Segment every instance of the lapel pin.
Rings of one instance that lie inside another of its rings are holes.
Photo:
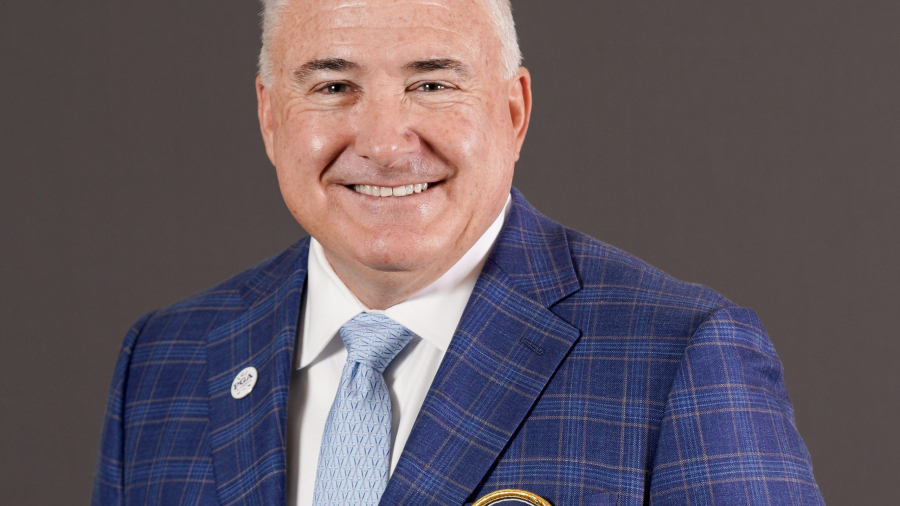
[[[549,502],[537,495],[523,490],[511,489],[503,489],[491,493],[484,496],[475,502],[472,506],[552,506]]]
[[[247,367],[240,372],[234,379],[231,388],[231,394],[234,399],[241,399],[245,397],[253,390],[258,378],[258,371],[253,367]]]

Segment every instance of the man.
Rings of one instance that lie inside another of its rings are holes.
[[[271,0],[264,2],[263,49],[257,86],[261,131],[288,209],[312,237],[214,288],[140,319],[125,339],[112,386],[94,492],[94,504],[439,504],[671,505],[742,504],[822,504],[805,446],[796,431],[777,356],[756,316],[706,288],[680,282],[618,250],[555,223],[539,214],[510,185],[531,112],[530,77],[521,62],[507,0]]]

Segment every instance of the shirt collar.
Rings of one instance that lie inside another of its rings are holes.
[[[508,197],[504,208],[492,224],[461,259],[438,279],[406,300],[383,311],[369,309],[356,297],[336,274],[325,256],[323,246],[311,237],[307,276],[307,288],[303,313],[302,341],[297,369],[305,368],[318,358],[343,325],[361,312],[380,313],[388,316],[445,353],[485,262],[499,234],[511,204],[512,198]]]

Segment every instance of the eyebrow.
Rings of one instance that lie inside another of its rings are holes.
[[[455,59],[443,58],[438,59],[430,59],[411,62],[404,66],[405,70],[417,73],[421,73],[442,70],[450,70],[455,72],[464,76],[469,76],[471,73],[469,66]]]
[[[340,58],[325,58],[310,61],[304,64],[293,72],[293,78],[296,83],[302,83],[310,77],[314,72],[321,71],[332,71],[336,72],[360,69],[359,65],[353,62]]]

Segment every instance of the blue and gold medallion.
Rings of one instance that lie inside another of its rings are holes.
[[[503,489],[488,494],[476,501],[472,506],[552,506],[549,502],[537,495],[523,490],[511,489]]]

